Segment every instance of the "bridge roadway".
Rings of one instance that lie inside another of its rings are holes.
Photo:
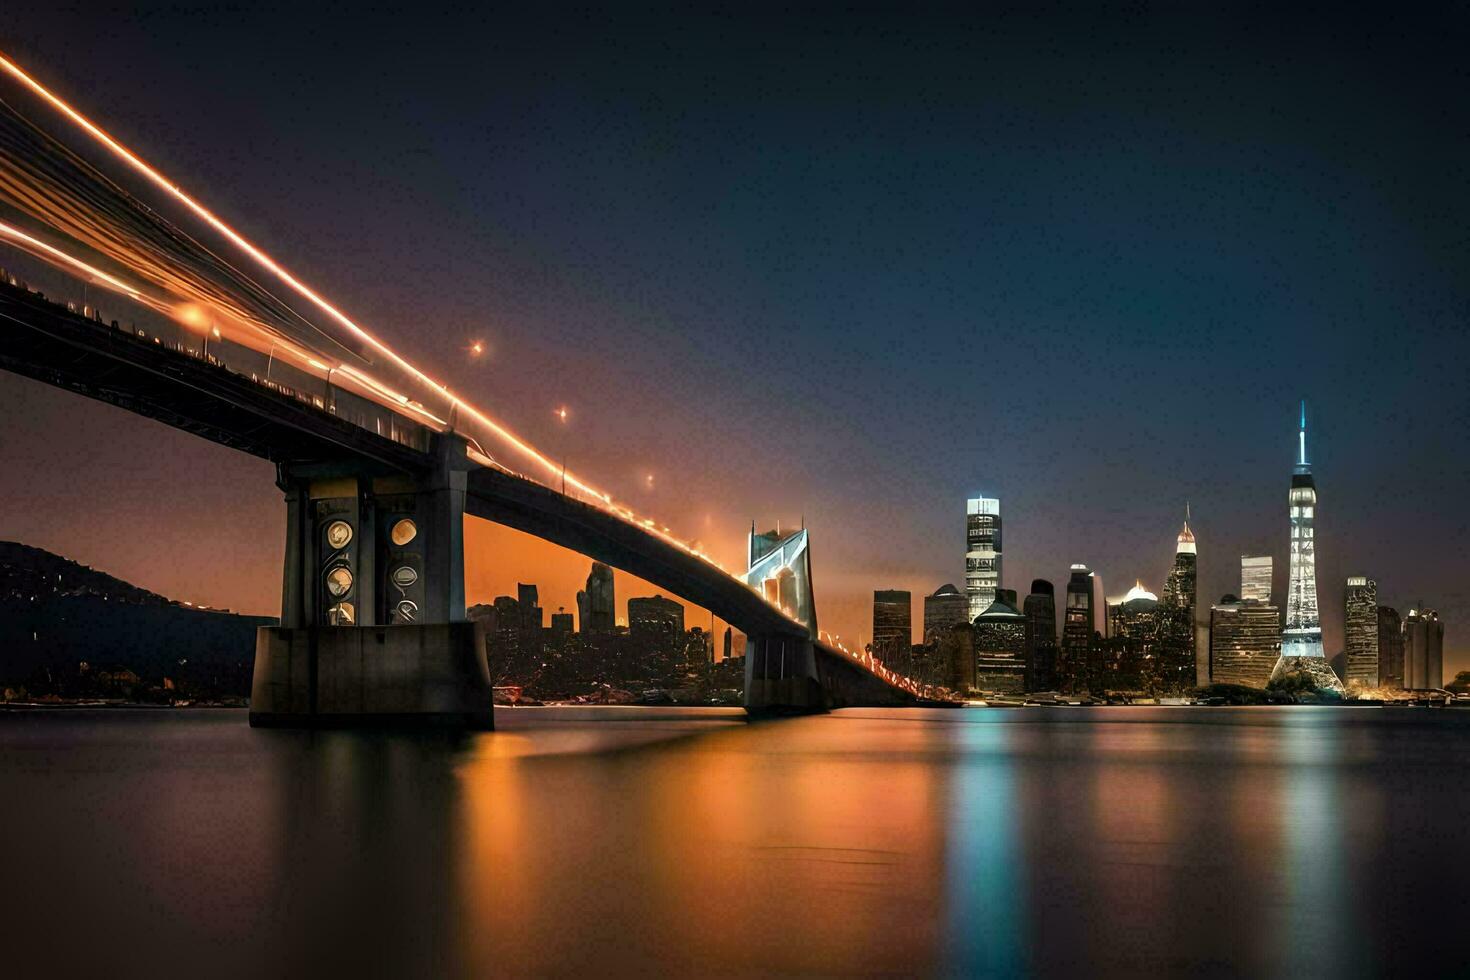
[[[0,282],[0,368],[103,401],[283,466],[349,457],[384,475],[425,471],[434,460],[428,451],[364,428],[320,407],[312,397],[271,388],[206,358],[74,312],[22,288]],[[747,635],[807,642],[806,630],[740,581],[672,543],[608,511],[502,469],[476,464],[467,475],[465,510],[472,515],[540,537],[641,578],[710,611]],[[915,693],[907,684],[888,681],[848,655],[825,644],[812,643],[828,706],[915,703]],[[412,434],[416,423],[405,420],[402,431]]]

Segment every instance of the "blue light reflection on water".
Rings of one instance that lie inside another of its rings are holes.
[[[945,892],[946,926],[942,964],[946,974],[997,977],[1022,975],[1027,972],[1026,944],[1029,932],[1025,919],[1027,904],[1022,866],[1022,840],[1018,825],[1020,805],[1011,744],[1013,730],[1008,714],[971,713],[953,730],[964,760],[953,773],[949,803]]]

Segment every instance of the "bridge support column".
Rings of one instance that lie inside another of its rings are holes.
[[[819,676],[814,645],[809,638],[787,635],[752,635],[747,637],[745,689],[745,706],[747,713],[753,716],[764,716],[819,713],[829,710],[830,703]]]
[[[304,727],[393,724],[493,728],[492,695],[482,631],[466,620],[463,578],[463,519],[468,465],[463,441],[453,436],[437,436],[431,467],[411,475],[372,472],[357,464],[311,463],[279,467],[278,482],[286,497],[287,520],[281,627],[259,630],[252,688],[251,725]]]

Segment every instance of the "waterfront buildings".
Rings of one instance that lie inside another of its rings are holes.
[[[1097,578],[1085,564],[1073,564],[1067,587],[1063,616],[1061,645],[1057,661],[1057,679],[1059,687],[1071,691],[1079,691],[1086,688],[1088,667],[1094,643],[1094,636],[1105,624],[1105,619],[1097,613],[1095,598]]]
[[[1143,587],[1139,581],[1135,586],[1115,602],[1109,602],[1108,625],[1111,636],[1151,641],[1155,638],[1160,602],[1157,595]]]
[[[875,590],[873,604],[872,650],[874,655],[885,662],[894,663],[906,660],[912,641],[911,612],[912,602],[910,592],[905,590]]]
[[[1282,657],[1323,657],[1315,568],[1315,510],[1317,499],[1314,480],[1307,459],[1305,444],[1305,410],[1303,402],[1300,416],[1298,460],[1293,473],[1289,498],[1290,512],[1290,556],[1286,622],[1282,637]]]
[[[1345,610],[1344,629],[1346,664],[1345,683],[1367,687],[1379,686],[1378,604],[1376,582],[1361,575],[1347,578],[1344,605]]]
[[[1234,684],[1264,689],[1281,654],[1280,609],[1266,602],[1227,595],[1211,608],[1209,631],[1209,679],[1211,683]]]
[[[532,584],[517,583],[517,598],[519,609],[519,625],[522,630],[540,630],[543,625],[543,610],[539,605],[537,585]]]
[[[1377,613],[1379,668],[1379,687],[1395,689],[1404,689],[1404,641],[1400,617],[1396,609],[1388,606],[1378,606]]]
[[[1411,609],[1402,626],[1405,688],[1411,690],[1439,689],[1443,687],[1442,647],[1443,637],[1443,625],[1435,611],[1428,609]]]
[[[935,642],[938,638],[948,633],[954,625],[971,623],[967,598],[952,584],[946,584],[924,599],[923,624],[923,635],[925,643]]]
[[[1033,691],[1049,690],[1055,687],[1057,628],[1054,588],[1052,582],[1042,579],[1032,581],[1030,594],[1024,599],[1023,614],[1026,618],[1024,640],[1024,656],[1028,671],[1027,689]]]
[[[999,499],[981,497],[967,500],[965,593],[968,601],[968,618],[971,622],[989,607],[1002,580],[1002,532]]]
[[[1020,695],[1026,688],[1026,670],[1025,647],[1026,617],[1014,606],[1015,592],[1001,589],[999,595],[974,622],[975,687],[984,692]]]
[[[600,562],[593,562],[585,590],[577,593],[578,618],[581,631],[585,633],[599,633],[610,632],[616,627],[614,579],[611,568]]]
[[[649,634],[654,635],[681,636],[685,633],[684,620],[685,610],[681,603],[658,594],[654,596],[630,598],[628,602],[628,621],[630,633],[637,635]]]
[[[1164,592],[1157,612],[1156,677],[1160,689],[1173,694],[1196,685],[1196,631],[1195,626],[1197,563],[1197,543],[1187,517],[1176,539],[1176,551],[1173,566],[1166,581]]]

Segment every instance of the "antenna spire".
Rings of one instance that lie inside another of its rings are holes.
[[[1305,445],[1306,424],[1305,419],[1305,403],[1302,399],[1300,411],[1299,442],[1299,458],[1298,465],[1304,467],[1308,465],[1307,461]]]

